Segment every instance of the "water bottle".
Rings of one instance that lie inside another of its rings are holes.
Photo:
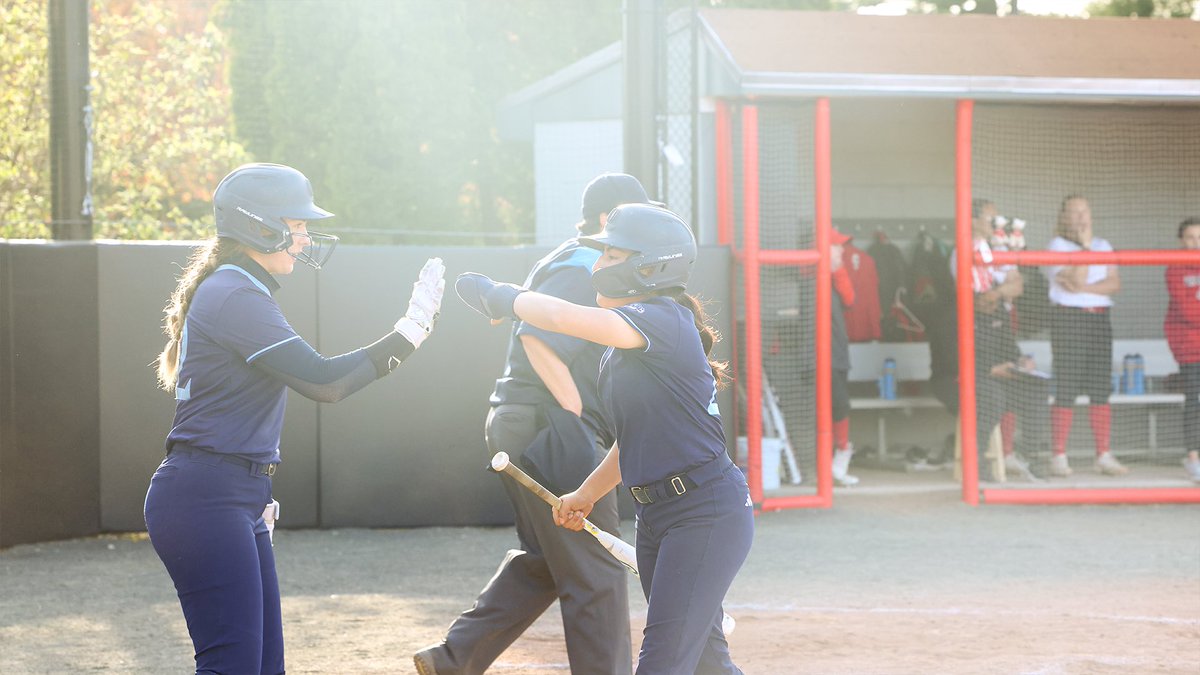
[[[881,398],[888,400],[894,400],[896,397],[896,363],[893,358],[889,357],[885,359],[883,367],[883,373],[879,380],[879,393]]]
[[[1145,394],[1145,370],[1144,357],[1139,353],[1133,354],[1133,381],[1131,389],[1129,393],[1139,395]]]
[[[1134,379],[1134,373],[1135,367],[1133,354],[1128,353],[1123,356],[1122,364],[1121,393],[1128,394],[1133,393]]]

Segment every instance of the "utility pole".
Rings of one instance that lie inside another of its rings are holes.
[[[623,112],[624,170],[641,181],[651,199],[659,200],[657,119],[659,107],[659,74],[661,67],[659,40],[665,40],[665,20],[662,9],[662,0],[625,0],[623,31]]]
[[[92,238],[91,161],[91,140],[92,112],[90,104],[88,22],[89,0],[48,0],[50,95],[50,130],[52,219],[50,225],[53,238],[57,240],[87,240]]]

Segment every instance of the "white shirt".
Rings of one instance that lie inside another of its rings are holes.
[[[1049,298],[1052,304],[1079,308],[1102,307],[1112,307],[1114,303],[1111,296],[1084,292],[1069,292],[1057,282],[1057,275],[1064,265],[1044,267],[1044,272],[1049,282]],[[1079,244],[1059,236],[1054,238],[1049,244],[1048,251],[1071,252],[1085,250]],[[1089,265],[1085,282],[1092,285],[1108,277],[1108,265]],[[1089,250],[1097,252],[1113,252],[1111,244],[1102,238],[1094,237]]]

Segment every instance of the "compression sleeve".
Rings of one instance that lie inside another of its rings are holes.
[[[388,373],[414,351],[413,345],[396,332],[391,333],[367,347],[334,357],[325,357],[318,353],[304,339],[294,339],[267,352],[251,363],[263,370],[307,398],[320,402],[336,402],[341,400]]]

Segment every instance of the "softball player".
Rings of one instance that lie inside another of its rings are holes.
[[[271,294],[279,287],[274,276],[291,273],[297,259],[319,270],[337,243],[336,237],[308,232],[306,222],[334,215],[315,205],[309,180],[297,170],[275,164],[248,164],[233,171],[220,182],[213,197],[217,237],[194,254],[167,306],[164,330],[169,338],[157,364],[160,386],[175,393],[177,404],[173,425],[166,439],[167,455],[153,476],[145,502],[145,519],[151,542],[174,582],[194,646],[197,673],[284,673],[284,657],[279,590],[264,507],[272,504],[271,482],[280,461],[279,446],[287,387],[321,402],[335,402],[387,374],[417,348],[430,333],[441,304],[444,268],[439,258],[427,262],[414,286],[408,310],[390,333],[367,347],[328,359],[317,353],[288,324]]]
[[[1189,477],[1200,484],[1200,264],[1166,267],[1165,279],[1169,297],[1169,304],[1164,323],[1164,334],[1175,359],[1179,363],[1185,397],[1183,420],[1184,440],[1187,453],[1183,462]],[[1183,220],[1178,229],[1178,238],[1182,249],[1200,250],[1200,216]]]
[[[1055,402],[1051,409],[1052,475],[1064,477],[1072,473],[1067,457],[1066,448],[1073,416],[1073,406],[1078,395],[1085,394],[1089,397],[1089,415],[1096,451],[1095,471],[1110,475],[1122,475],[1129,470],[1110,453],[1111,410],[1108,402],[1111,391],[1112,347],[1112,329],[1109,312],[1113,304],[1112,296],[1121,289],[1116,265],[1048,266],[1045,273],[1049,281],[1049,298],[1054,310],[1051,315],[1051,345],[1055,386]],[[1051,251],[1113,251],[1111,243],[1093,235],[1091,210],[1086,197],[1071,195],[1062,200],[1058,221],[1058,234],[1048,245]]]
[[[456,618],[441,641],[414,653],[414,664],[421,675],[470,675],[484,672],[557,598],[560,606],[571,673],[617,675],[630,673],[632,661],[626,569],[585,534],[563,537],[544,501],[502,473],[504,488],[514,509],[519,549],[509,551],[470,609]],[[568,411],[578,417],[592,442],[574,450],[587,458],[568,486],[574,486],[612,445],[613,439],[599,410],[596,375],[603,347],[587,341],[514,321],[504,375],[497,380],[486,425],[487,449],[520,458],[550,423],[550,416]],[[595,306],[590,272],[600,253],[573,237],[539,260],[523,282],[530,289],[577,303]],[[611,172],[594,178],[583,192],[579,235],[596,235],[604,229],[609,211],[622,203],[647,203],[645,190],[635,177]],[[619,537],[619,507],[615,493],[597,502],[591,522]],[[566,448],[555,453],[566,462]]]
[[[576,491],[564,495],[554,518],[560,525],[577,531],[598,500],[624,481],[637,504],[637,558],[648,609],[637,673],[741,673],[730,658],[721,623],[723,598],[750,550],[754,529],[751,501],[743,474],[729,459],[716,400],[718,382],[725,378],[722,364],[712,362],[708,355],[717,336],[697,302],[684,292],[698,250],[690,229],[675,213],[649,205],[624,205],[611,212],[605,232],[580,241],[603,251],[592,276],[599,307],[585,307],[469,273],[460,276],[456,288],[465,302],[491,318],[514,317],[532,325],[607,345],[599,373],[601,404],[618,440],[603,461]]]

